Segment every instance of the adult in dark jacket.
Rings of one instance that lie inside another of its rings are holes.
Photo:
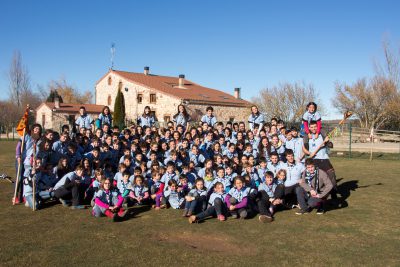
[[[327,173],[321,169],[316,168],[315,164],[313,159],[310,158],[305,161],[306,169],[303,173],[296,191],[297,200],[301,210],[295,213],[301,215],[306,213],[310,211],[310,209],[317,208],[317,214],[323,214],[324,210],[323,206],[326,199],[333,187],[333,185]]]

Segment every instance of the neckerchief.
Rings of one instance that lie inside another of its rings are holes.
[[[316,190],[318,190],[319,185],[318,176],[318,172],[316,168],[315,171],[312,173],[311,173],[306,170],[305,176],[305,180],[308,185],[312,187]],[[312,185],[313,183],[314,185],[314,186]],[[314,179],[314,183],[313,181]]]

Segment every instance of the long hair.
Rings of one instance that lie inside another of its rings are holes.
[[[182,106],[183,107],[183,111],[182,114],[183,114],[185,119],[188,120],[189,116],[188,112],[187,112],[186,108],[183,104],[179,104],[181,105],[178,105],[177,110],[177,112],[173,117],[175,120],[176,118],[179,114],[180,113],[179,108],[180,107]]]
[[[260,154],[264,154],[265,150],[267,151],[268,155],[270,155],[271,151],[271,144],[268,139],[268,137],[264,136],[262,137],[261,138],[259,142],[258,149],[258,150]],[[265,148],[263,144],[262,143],[262,142],[265,138],[268,142],[267,148],[266,146]]]
[[[149,106],[145,106],[144,111],[142,115],[144,117],[151,116],[151,108]],[[149,112],[147,115],[145,112],[146,109],[150,110],[149,111]]]
[[[109,117],[111,115],[110,110],[111,109],[107,106],[104,106],[102,110],[102,114],[105,115],[105,111],[104,113],[105,109],[108,109],[109,113],[108,114]]]

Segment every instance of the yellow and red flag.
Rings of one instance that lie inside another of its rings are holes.
[[[30,111],[29,105],[28,105],[23,116],[19,122],[16,128],[17,133],[22,137],[23,135],[24,129],[26,129],[28,125],[28,121],[29,109]]]

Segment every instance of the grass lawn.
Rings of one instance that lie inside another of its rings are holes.
[[[30,210],[22,205],[12,206],[13,185],[6,181],[0,181],[0,266],[95,266],[173,265],[234,266],[300,265],[327,266],[400,266],[400,160],[378,160],[334,158],[333,161],[339,181],[339,192],[343,195],[343,208],[328,211],[325,215],[308,214],[301,216],[294,215],[294,210],[284,211],[276,214],[275,221],[269,224],[262,224],[255,218],[243,221],[231,220],[224,222],[209,220],[200,224],[189,225],[187,220],[180,217],[181,211],[171,209],[158,211],[137,209],[133,218],[121,223],[113,223],[106,218],[97,219],[90,216],[90,210],[73,211],[58,204],[36,212]],[[14,173],[15,142],[0,141],[0,172]]]

